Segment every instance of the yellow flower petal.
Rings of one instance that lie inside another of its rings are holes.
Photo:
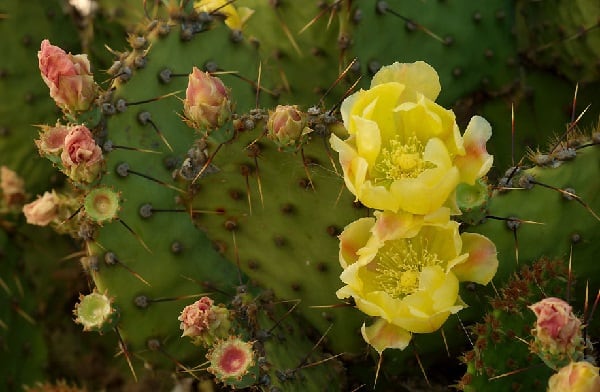
[[[411,340],[412,336],[409,332],[397,326],[388,323],[380,318],[367,328],[364,323],[361,328],[361,333],[364,340],[381,354],[386,348],[394,348],[402,350],[406,348]]]
[[[400,201],[393,192],[391,192],[382,185],[379,186],[373,185],[371,181],[367,181],[360,185],[362,185],[360,189],[358,190],[357,199],[366,206],[370,208],[382,210],[397,211],[400,207]]]
[[[402,100],[415,101],[418,92],[434,102],[441,90],[438,74],[433,67],[422,61],[418,61],[413,63],[394,63],[390,65],[382,67],[374,76],[371,83],[371,88],[384,83],[395,82],[403,84],[406,88],[402,96]]]
[[[404,210],[414,214],[424,215],[435,211],[441,207],[457,186],[459,179],[459,175],[458,170],[452,166],[449,170],[437,169],[430,169],[423,173],[416,179],[407,178],[395,181],[390,188],[391,192],[397,200],[395,204],[399,207],[395,209],[387,208],[393,211]],[[363,203],[372,208],[380,208],[375,206]]]
[[[373,225],[372,232],[375,237],[381,241],[385,241],[396,238],[410,238],[416,236],[423,224],[423,217],[418,215],[402,212],[396,214],[388,211],[377,211],[373,214],[377,217],[377,222]]]
[[[340,250],[339,255],[340,263],[344,269],[345,268],[356,261],[359,257],[357,251],[365,246],[370,236],[370,231],[375,222],[375,218],[361,218],[347,225],[339,236],[340,244]]]
[[[356,134],[356,125],[353,120],[354,116],[363,117],[369,120],[376,120],[381,132],[382,136],[387,135],[392,135],[395,133],[394,116],[393,109],[398,105],[398,99],[404,90],[404,86],[398,83],[388,83],[369,90],[362,90],[354,94],[351,100],[352,106],[347,109],[347,105],[343,104],[345,115],[348,121],[345,125],[350,135]]]
[[[461,173],[461,181],[471,185],[478,179],[487,174],[493,163],[493,156],[489,154],[486,149],[486,142],[490,139],[492,132],[489,122],[480,116],[474,116],[470,121],[463,137],[466,152],[464,156],[459,156],[454,160]]]
[[[457,276],[460,281],[468,281],[486,285],[491,281],[497,271],[498,265],[497,253],[495,244],[486,237],[476,233],[464,233],[461,235],[462,241],[462,251],[469,254],[468,259],[452,268],[453,273]]]
[[[379,154],[381,146],[381,140],[379,128],[377,123],[355,115],[353,118],[356,125],[356,145],[358,154],[366,160],[370,167],[373,167],[376,159]]]

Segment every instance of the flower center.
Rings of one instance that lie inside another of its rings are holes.
[[[414,239],[406,239],[390,241],[380,248],[375,263],[376,282],[380,289],[388,294],[393,298],[400,299],[417,291],[419,284],[419,277],[420,273],[424,267],[441,264],[437,254],[430,252],[427,248],[427,241],[419,238]]]
[[[405,142],[401,141],[398,134],[394,139],[390,140],[388,147],[382,148],[378,161],[375,165],[376,176],[376,182],[385,183],[404,178],[415,178],[425,170],[436,166],[430,162],[423,160],[424,147],[414,134]]]

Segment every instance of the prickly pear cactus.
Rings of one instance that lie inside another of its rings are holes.
[[[122,337],[131,358],[143,358],[148,364],[167,363],[193,358],[198,352],[175,338],[179,335],[177,316],[183,299],[209,292],[218,292],[223,299],[246,277],[239,272],[234,258],[227,261],[212,248],[218,244],[209,242],[201,231],[194,227],[190,215],[202,221],[203,215],[224,214],[209,203],[203,206],[205,198],[222,198],[223,183],[214,185],[216,196],[200,194],[198,190],[214,186],[201,181],[188,189],[193,179],[179,174],[182,164],[195,156],[194,140],[199,136],[182,121],[182,106],[178,97],[185,88],[193,66],[215,66],[213,58],[219,57],[217,72],[235,70],[240,58],[244,58],[255,70],[238,78],[225,74],[223,78],[235,93],[237,108],[250,108],[256,104],[257,90],[245,78],[254,78],[260,67],[262,57],[249,42],[232,40],[230,29],[217,20],[198,21],[199,14],[173,8],[170,16],[181,23],[175,26],[166,21],[154,21],[145,26],[139,35],[130,37],[131,50],[122,54],[108,72],[114,77],[112,89],[103,96],[101,106],[106,120],[94,131],[103,144],[105,172],[99,181],[82,192],[82,212],[71,221],[82,222],[78,232],[86,241],[87,255],[82,261],[93,278],[98,291],[108,297],[120,315],[114,330]],[[323,310],[308,309],[309,305],[331,305],[334,299],[330,293],[317,294],[307,286],[306,292],[316,296],[298,309],[303,313],[310,313],[322,334],[333,322]],[[318,165],[316,160],[303,162],[301,152],[283,155],[270,165],[292,164],[303,171],[298,180],[304,180],[304,188],[297,184],[299,195],[309,194],[309,200],[318,201],[307,183],[310,173],[303,168]],[[332,284],[338,275],[327,266],[327,257],[295,257],[321,282],[324,275]],[[345,222],[325,222],[321,236],[327,239],[330,257],[337,252],[336,233]],[[275,74],[265,65],[259,98],[269,101],[271,86],[280,83],[280,73]],[[256,128],[255,132],[247,132],[244,140],[224,148],[244,160],[248,156],[244,149],[249,143],[248,137],[260,136],[262,129]],[[355,330],[337,322],[335,337],[351,345],[356,341]],[[285,290],[275,290],[277,296],[295,300],[298,283],[290,282],[280,286]],[[245,187],[236,181],[228,198],[237,207],[240,198],[246,199]],[[334,206],[342,184],[339,180],[327,188],[331,196],[329,202]],[[330,165],[327,150],[321,148],[317,161]],[[361,214],[349,201],[341,199],[351,214]],[[267,200],[265,204],[279,211],[283,202]],[[261,10],[273,12],[272,8],[263,6],[251,17],[259,19]],[[229,123],[221,140],[234,129]],[[315,136],[315,143],[323,148],[324,140]],[[334,166],[321,172],[330,177]],[[196,58],[189,53],[202,53],[205,58]],[[274,262],[279,254],[265,255]],[[247,204],[237,211],[245,213]],[[245,247],[248,239],[240,236]],[[260,117],[255,124],[263,124]],[[320,245],[315,245],[314,256]],[[194,199],[194,204],[184,201]]]
[[[109,334],[135,377],[145,369],[174,369],[202,379],[209,373],[226,388],[249,388],[271,390],[354,390],[377,379],[379,389],[397,388],[401,379],[421,378],[420,368],[443,365],[456,369],[455,354],[468,339],[461,325],[481,321],[491,289],[462,290],[461,296],[471,307],[444,325],[443,333],[415,336],[410,350],[387,350],[384,357],[354,356],[343,364],[328,354],[359,353],[367,348],[358,330],[364,318],[349,302],[340,302],[334,293],[340,288],[339,233],[349,222],[372,215],[346,191],[341,169],[327,141],[330,134],[347,137],[336,115],[341,101],[383,64],[426,59],[439,70],[444,93],[442,104],[457,104],[465,118],[480,110],[510,130],[510,102],[515,101],[518,139],[532,140],[532,149],[554,131],[537,120],[551,108],[554,115],[563,114],[556,102],[572,94],[573,87],[549,74],[532,72],[521,60],[512,31],[517,10],[539,5],[495,1],[485,7],[466,1],[398,5],[393,2],[330,1],[307,5],[302,2],[241,0],[235,2],[199,0],[183,2],[142,2],[121,15],[111,15],[114,3],[100,1],[93,42],[89,33],[83,40],[100,65],[103,58],[94,52],[122,26],[128,26],[127,43],[109,43],[116,60],[97,68],[95,74],[77,74],[95,94],[89,108],[62,106],[64,115],[56,126],[42,128],[37,147],[74,183],[71,191],[58,190],[46,198],[61,205],[51,225],[82,242],[81,265],[91,279],[72,315],[84,330]],[[568,132],[545,153],[531,150],[531,166],[523,161],[505,175],[485,206],[477,203],[487,192],[483,181],[477,191],[467,189],[463,229],[483,233],[495,242],[501,263],[494,284],[503,285],[520,265],[528,265],[544,256],[561,259],[561,263],[535,264],[528,270],[545,278],[540,285],[545,293],[559,285],[561,269],[572,256],[574,273],[600,288],[593,260],[598,251],[598,129],[585,138],[574,131],[573,117]],[[208,296],[227,307],[232,315],[224,335],[197,348],[188,341],[183,322],[185,305]],[[483,353],[500,339],[491,329],[476,327],[485,337],[467,359],[475,359],[461,385],[494,386],[487,373],[501,376],[518,368],[501,360],[510,354],[520,364],[529,359],[528,352],[502,345],[503,355]],[[213,119],[206,118],[213,108],[189,111],[191,98],[184,91],[201,69],[224,80],[210,92],[227,96]],[[519,154],[507,132],[500,131],[490,151],[503,158],[495,163],[501,168]],[[29,162],[34,144],[20,147],[21,138],[1,145],[12,163]],[[57,153],[46,134],[86,146],[89,157]],[[503,309],[485,317],[516,330],[525,323]],[[528,280],[528,292],[514,301],[523,306],[535,290]],[[519,126],[520,116],[534,111],[527,120],[536,126]],[[43,191],[42,182],[25,169],[25,175]],[[556,95],[549,98],[538,93],[548,86]],[[511,374],[501,380],[529,383]],[[118,29],[106,24],[105,20],[118,20]],[[40,249],[51,242],[39,236]],[[448,384],[448,374],[436,381]],[[55,125],[55,118],[38,120]],[[72,161],[89,159],[89,166]],[[590,74],[588,55],[584,74]]]
[[[465,354],[461,359],[467,366],[467,372],[457,384],[458,390],[471,391],[487,390],[494,391],[519,390],[544,390],[548,383],[548,378],[553,374],[553,370],[543,364],[541,359],[530,350],[531,331],[535,321],[535,314],[527,308],[547,296],[568,298],[569,282],[569,271],[562,260],[552,260],[543,258],[527,266],[522,267],[500,290],[496,297],[490,299],[491,309],[484,317],[483,321],[471,327],[473,349]],[[543,291],[540,290],[540,282],[543,282]]]

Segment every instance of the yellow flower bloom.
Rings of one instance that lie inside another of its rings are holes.
[[[367,314],[379,318],[371,327],[363,327],[363,337],[380,352],[387,347],[404,348],[408,343],[411,333],[428,333],[438,330],[450,315],[458,312],[466,306],[459,296],[459,281],[471,281],[486,285],[495,274],[498,264],[495,248],[492,242],[485,237],[466,233],[461,235],[458,230],[459,223],[450,220],[450,209],[443,208],[427,216],[413,215],[409,213],[375,212],[375,218],[362,218],[348,225],[340,236],[340,263],[344,269],[340,278],[346,285],[337,291],[338,298],[353,297],[357,308]]]
[[[225,24],[232,30],[242,30],[242,28],[245,23],[255,11],[246,7],[235,7],[232,2],[225,0],[197,0],[194,5],[194,9],[198,12],[204,12],[212,14],[222,15],[225,19]]]
[[[396,212],[402,210],[416,214],[428,214],[443,206],[454,207],[454,193],[457,185],[461,182],[472,184],[490,169],[494,158],[486,152],[485,144],[491,135],[491,127],[485,119],[476,116],[470,121],[465,134],[461,136],[452,111],[445,109],[434,102],[440,90],[438,75],[432,67],[422,61],[410,64],[394,64],[383,68],[374,76],[370,89],[360,91],[347,98],[341,106],[342,118],[350,136],[344,141],[335,135],[330,136],[331,146],[338,152],[347,187],[362,203],[371,208]]]
[[[562,368],[549,379],[547,392],[561,392],[565,391],[574,392],[596,392],[600,391],[600,381],[599,368],[586,361],[581,361],[577,362],[572,362],[568,365]]]

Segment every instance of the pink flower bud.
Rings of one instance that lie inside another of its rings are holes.
[[[535,329],[536,338],[544,342],[560,345],[572,345],[581,335],[581,321],[573,314],[571,306],[560,298],[549,297],[529,307],[535,313],[537,318]]]
[[[0,189],[2,193],[3,199],[7,206],[11,207],[20,204],[24,201],[25,197],[24,180],[17,175],[17,173],[4,166],[0,166]]]
[[[293,149],[298,147],[301,143],[301,137],[311,131],[306,125],[306,121],[305,117],[298,109],[296,105],[278,105],[274,111],[269,111],[269,118],[267,124],[267,136],[275,142],[281,149]]]
[[[50,192],[45,192],[43,196],[28,204],[23,207],[23,212],[26,218],[27,223],[35,225],[44,226],[48,225],[51,222],[58,216],[59,198],[54,191]]]
[[[559,298],[549,297],[529,307],[534,312],[537,317],[535,327],[532,332],[535,338],[532,344],[532,348],[548,366],[554,369],[559,369],[571,361],[583,359],[584,344],[581,331],[581,320],[574,315],[572,311],[572,307],[567,303]]]
[[[63,148],[64,144],[65,138],[69,131],[69,127],[58,124],[54,127],[48,126],[42,126],[42,131],[40,132],[39,139],[35,140],[35,143],[41,155],[53,155],[58,156]]]
[[[201,72],[198,68],[194,67],[192,72],[189,76],[189,81],[184,102],[184,112],[190,126],[196,129],[211,130],[219,128],[227,121],[231,114],[232,109],[228,90],[224,85],[220,79],[212,76],[207,72]]]
[[[180,327],[183,331],[182,336],[190,336],[195,344],[202,344],[209,345],[213,343],[216,338],[222,338],[228,335],[230,325],[229,316],[229,311],[225,308],[219,306],[215,306],[213,300],[208,297],[203,297],[194,303],[185,307],[177,320],[181,321]]]
[[[53,45],[46,39],[41,44],[41,49],[38,53],[39,67],[42,77],[44,81],[50,89],[50,95],[55,101],[58,106],[68,111],[83,111],[88,109],[96,96],[97,85],[95,83],[90,68],[90,64],[86,55],[76,55],[68,54],[60,48]]]
[[[90,182],[94,180],[98,175],[101,167],[102,159],[102,151],[93,138],[93,136],[89,129],[83,125],[78,125],[69,128],[69,131],[65,137],[61,158],[62,163],[65,174],[75,181]]]
[[[560,369],[557,373],[550,377],[547,392],[596,392],[600,391],[600,381],[599,368],[586,361],[582,361],[578,362],[572,362]]]

